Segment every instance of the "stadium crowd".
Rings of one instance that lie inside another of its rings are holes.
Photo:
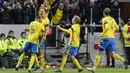
[[[91,8],[93,8],[92,15],[92,22],[99,24],[102,17],[102,13],[103,9],[107,7],[111,8],[111,14],[118,22],[118,0],[0,0],[0,18],[1,24],[29,24],[33,19],[34,21],[35,16],[38,14],[39,10],[40,9],[45,7],[46,8],[46,12],[48,12],[48,16],[50,20],[52,20],[54,24],[58,24],[60,20],[61,21],[66,21],[70,22],[71,19],[75,14],[80,16],[82,19],[82,23],[87,19],[88,21],[86,22],[90,23]]]

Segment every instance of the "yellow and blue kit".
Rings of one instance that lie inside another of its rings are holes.
[[[109,16],[108,16],[102,19],[102,26],[103,32],[101,34],[102,37],[104,37],[101,43],[100,42],[99,50],[101,51],[105,51],[103,50],[107,49],[112,52],[114,52],[116,49],[116,44],[115,35],[115,31],[119,30],[119,28],[115,20],[113,20],[115,19]]]
[[[32,50],[31,51],[31,52],[36,53],[37,53],[37,44],[39,40],[40,33],[41,31],[45,31],[45,29],[44,29],[42,24],[36,21],[34,21],[30,23],[29,29],[30,31],[29,32],[28,41],[25,45],[24,47],[24,51]]]
[[[71,28],[67,30],[67,29],[60,28],[60,30],[61,30],[69,34],[70,34],[70,39],[68,45],[66,49],[66,53],[68,53],[75,56],[76,54],[77,56],[77,52],[80,44],[80,25],[78,24],[73,24]]]

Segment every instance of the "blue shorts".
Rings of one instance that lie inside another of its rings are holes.
[[[116,42],[115,38],[104,38],[100,44],[99,49],[101,51],[105,51],[103,50],[107,49],[111,52],[117,51],[116,50]]]
[[[43,50],[45,49],[46,40],[42,40],[40,43],[40,49]]]
[[[32,43],[28,42],[27,42],[24,47],[24,49],[23,47],[24,51],[29,51],[29,50],[33,53],[37,53],[37,44]]]
[[[39,38],[39,42],[40,48],[39,46],[40,50],[44,50],[45,48],[46,40],[44,40],[41,38]]]
[[[78,49],[79,47],[68,46],[66,49],[66,54],[69,54],[74,56],[77,55],[78,51]]]

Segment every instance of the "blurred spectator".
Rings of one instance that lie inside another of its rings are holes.
[[[85,15],[87,20],[89,21],[86,23],[91,23],[95,22],[97,24],[99,24],[100,23],[101,15],[102,17],[101,13],[102,15],[101,8],[100,9],[97,2],[94,1],[96,0],[90,0],[89,4],[87,5],[86,6],[86,10],[85,11],[86,15]],[[92,22],[91,21],[91,8],[92,10]]]
[[[79,8],[81,20],[81,24],[83,24],[85,21],[85,17],[86,19],[85,14],[86,14],[85,11],[86,9],[85,8],[87,4],[88,0],[80,0],[79,3]]]
[[[36,5],[33,4],[31,8],[30,19],[29,17],[31,23],[32,20],[33,21],[34,21],[36,13]]]
[[[1,33],[0,36],[0,55],[2,55],[3,56],[7,50],[7,46],[6,41],[5,42],[6,37],[4,33]]]
[[[109,8],[110,8],[111,2],[115,1],[113,0],[103,0],[103,10],[108,7]]]
[[[13,51],[17,43],[15,37],[14,38],[14,33],[11,29],[11,31],[9,31],[9,35],[7,37],[5,41],[6,46],[7,45],[6,49],[7,49],[2,58],[2,65],[3,69],[5,66],[6,68],[8,64],[8,67],[12,67],[13,58],[14,59],[18,59],[19,56],[14,52]],[[14,43],[15,43],[15,44],[14,45]],[[6,62],[5,63],[5,61],[6,61]]]
[[[19,40],[18,41],[18,47],[19,51],[20,51],[18,55],[20,55],[22,53],[24,46],[27,41],[26,36],[26,32],[21,32],[21,36]]]
[[[16,45],[17,41],[17,40],[14,35],[14,31],[12,30],[10,30],[7,37],[8,49],[8,50],[12,50],[17,49],[15,48],[19,45]]]
[[[126,57],[127,61],[128,59],[128,63],[130,66],[130,18],[129,18],[127,23],[123,26],[123,41],[124,39],[123,44],[125,49]]]
[[[103,9],[103,0],[95,0],[95,2],[99,5],[97,6],[101,9]]]
[[[17,2],[13,4],[14,6],[12,10],[13,12],[12,11],[12,16],[14,24],[21,24],[23,20],[22,19],[22,8],[20,2]]]
[[[24,12],[24,24],[29,24],[30,18],[31,13],[30,15],[31,12],[31,3],[29,3],[25,1],[24,4],[23,10]]]
[[[18,44],[17,40],[14,35],[14,31],[12,30],[9,31],[6,41],[7,43],[7,52],[6,56],[9,56],[13,58],[17,58],[18,60],[19,54],[18,56],[19,50],[16,48],[18,48]]]
[[[119,16],[119,11],[118,4],[118,0],[116,0],[112,2],[111,7],[111,16],[115,19],[118,24],[119,22],[118,20]]]
[[[5,64],[4,66],[2,59],[3,61],[4,56],[7,51],[7,47],[6,40],[5,42],[6,37],[4,33],[1,33],[0,36],[0,61],[2,62],[0,62],[3,69],[5,69]]]
[[[69,4],[70,2],[69,9],[69,20],[71,24],[71,19],[72,19],[74,15],[76,15],[80,16],[80,13],[78,5],[79,5],[79,0],[70,0]]]
[[[21,36],[19,40],[18,41],[20,47],[18,48],[23,49],[25,44],[27,41],[26,36],[26,32],[21,32]]]
[[[61,3],[57,6],[59,7],[55,7],[52,12],[53,12],[53,15],[52,20],[53,24],[57,24],[55,25],[59,24],[59,23],[63,17],[64,13],[63,8],[64,8],[64,4],[62,3]]]
[[[11,11],[10,7],[9,7],[7,2],[5,1],[3,2],[3,6],[0,10],[1,18],[1,23],[5,24],[9,24],[12,23],[11,15]]]

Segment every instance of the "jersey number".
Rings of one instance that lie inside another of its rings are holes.
[[[111,28],[113,31],[114,29],[114,25],[112,21]]]
[[[31,30],[31,34],[34,34],[34,27],[32,25]]]

